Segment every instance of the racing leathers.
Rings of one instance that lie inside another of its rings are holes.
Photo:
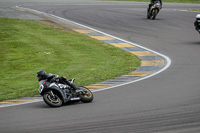
[[[197,14],[196,19],[196,21],[194,23],[195,28],[200,34],[200,14]]]
[[[151,0],[147,11],[148,13],[150,9],[153,4],[157,1],[159,1],[161,5],[161,9],[162,7],[162,0]]]
[[[49,73],[50,74],[47,74],[46,78],[48,82],[53,82],[58,81],[60,83],[70,86],[71,88],[76,90],[76,86],[66,79],[66,77],[62,76],[60,77],[57,75]]]

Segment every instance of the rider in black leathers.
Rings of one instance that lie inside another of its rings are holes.
[[[196,19],[194,23],[195,28],[199,33],[200,27],[200,15],[199,13],[196,17]]]
[[[63,76],[59,77],[58,75],[52,74],[51,73],[47,74],[46,73],[44,70],[41,70],[37,72],[38,81],[45,80],[47,80],[49,82],[53,82],[58,80],[59,83],[65,84],[76,90],[76,86],[67,80],[66,77]]]
[[[156,1],[160,1],[161,5],[161,9],[162,7],[162,0],[151,0],[148,8],[148,13],[151,7],[154,3]]]

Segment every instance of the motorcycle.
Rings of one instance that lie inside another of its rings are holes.
[[[199,32],[200,35],[200,14],[197,14],[196,19],[196,21],[194,23],[195,28],[197,32]]]
[[[154,20],[161,9],[161,5],[160,1],[155,1],[148,11],[147,12],[147,19],[151,19]]]
[[[48,105],[52,107],[59,107],[66,103],[73,101],[80,101],[84,103],[87,103],[92,102],[93,98],[93,93],[87,88],[83,86],[79,86],[75,87],[77,88],[76,90],[71,88],[70,86],[63,84],[59,83],[58,80],[50,81],[46,80],[42,80],[41,79],[39,88],[38,90],[40,94],[43,98],[44,102]],[[76,80],[74,79],[72,79],[68,81],[72,83]]]

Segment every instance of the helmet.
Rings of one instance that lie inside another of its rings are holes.
[[[199,21],[200,19],[200,14],[197,14],[196,16],[196,20]]]
[[[44,70],[41,70],[37,72],[38,81],[40,81],[44,79],[46,79],[47,74],[46,73]]]

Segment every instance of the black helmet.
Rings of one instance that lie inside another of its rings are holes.
[[[44,79],[46,79],[47,74],[46,73],[44,70],[41,70],[37,72],[38,81],[40,81]]]

